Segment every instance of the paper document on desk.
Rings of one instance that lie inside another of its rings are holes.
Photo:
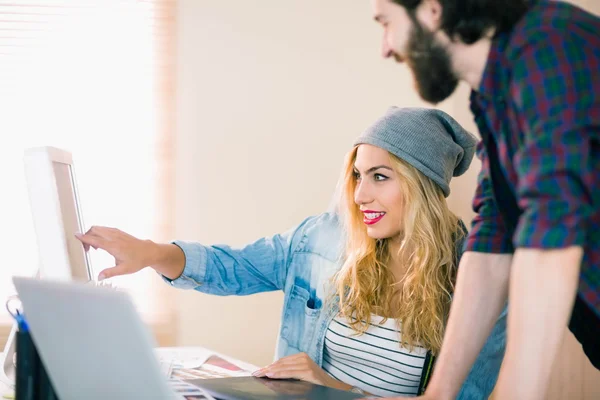
[[[160,363],[164,374],[170,378],[179,379],[202,379],[226,377],[246,376],[250,376],[252,372],[256,370],[256,366],[236,360],[213,351],[198,347],[164,347],[155,349],[155,353]]]
[[[198,347],[161,347],[154,349],[156,356],[161,363],[171,363],[173,368],[194,368],[202,365],[214,352]]]
[[[194,368],[178,367],[174,367],[172,370],[171,377],[173,378],[185,380],[190,379],[206,379],[230,377],[251,376],[251,371],[246,370],[239,366],[225,359],[218,355],[211,355],[203,364]]]

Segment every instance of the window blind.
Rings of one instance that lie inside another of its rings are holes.
[[[171,237],[171,169],[173,153],[176,0],[0,0],[0,180],[5,201],[0,204],[0,244],[4,259],[0,274],[0,299],[13,292],[10,275],[33,275],[38,265],[35,240],[22,168],[23,150],[28,147],[50,145],[73,151],[86,225],[106,225],[115,226],[141,237],[163,240]],[[147,294],[150,278],[134,277],[117,283],[129,287],[142,311],[149,314],[165,314],[165,306],[155,302]],[[114,262],[108,255],[95,252],[91,258],[96,272]]]

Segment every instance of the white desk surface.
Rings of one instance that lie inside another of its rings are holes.
[[[7,398],[9,399],[14,398],[14,392],[12,388],[11,388],[7,385],[1,382],[0,383],[0,394],[4,400],[5,399]]]
[[[4,382],[0,380],[0,399],[4,400],[6,398],[14,398],[14,392],[13,388],[8,385]],[[13,394],[13,397],[9,396]],[[1,357],[2,353],[0,353]]]
[[[240,367],[248,371],[253,371],[259,368],[256,366],[214,351],[200,347],[172,347],[170,348],[159,348],[160,350],[168,352],[169,351],[173,351],[178,353],[184,355],[189,351],[195,353],[195,354],[204,352],[219,356],[226,360],[231,362]],[[8,385],[0,380],[0,400],[9,399],[14,398],[14,390]],[[0,352],[0,357],[2,354]]]

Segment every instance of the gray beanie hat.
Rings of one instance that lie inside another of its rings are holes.
[[[354,145],[365,144],[370,144],[384,149],[410,164],[439,185],[442,189],[446,197],[450,194],[449,182],[453,176],[459,176],[466,172],[473,158],[478,140],[450,116],[444,112],[436,109],[422,108],[405,108],[391,107],[385,115],[378,120],[355,141]]]

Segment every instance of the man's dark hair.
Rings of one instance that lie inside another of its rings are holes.
[[[438,0],[442,7],[442,23],[441,27],[451,39],[459,39],[466,44],[471,44],[482,38],[490,28],[495,28],[496,34],[510,31],[528,9],[532,0]],[[395,3],[406,8],[412,16],[422,0],[390,0]]]

